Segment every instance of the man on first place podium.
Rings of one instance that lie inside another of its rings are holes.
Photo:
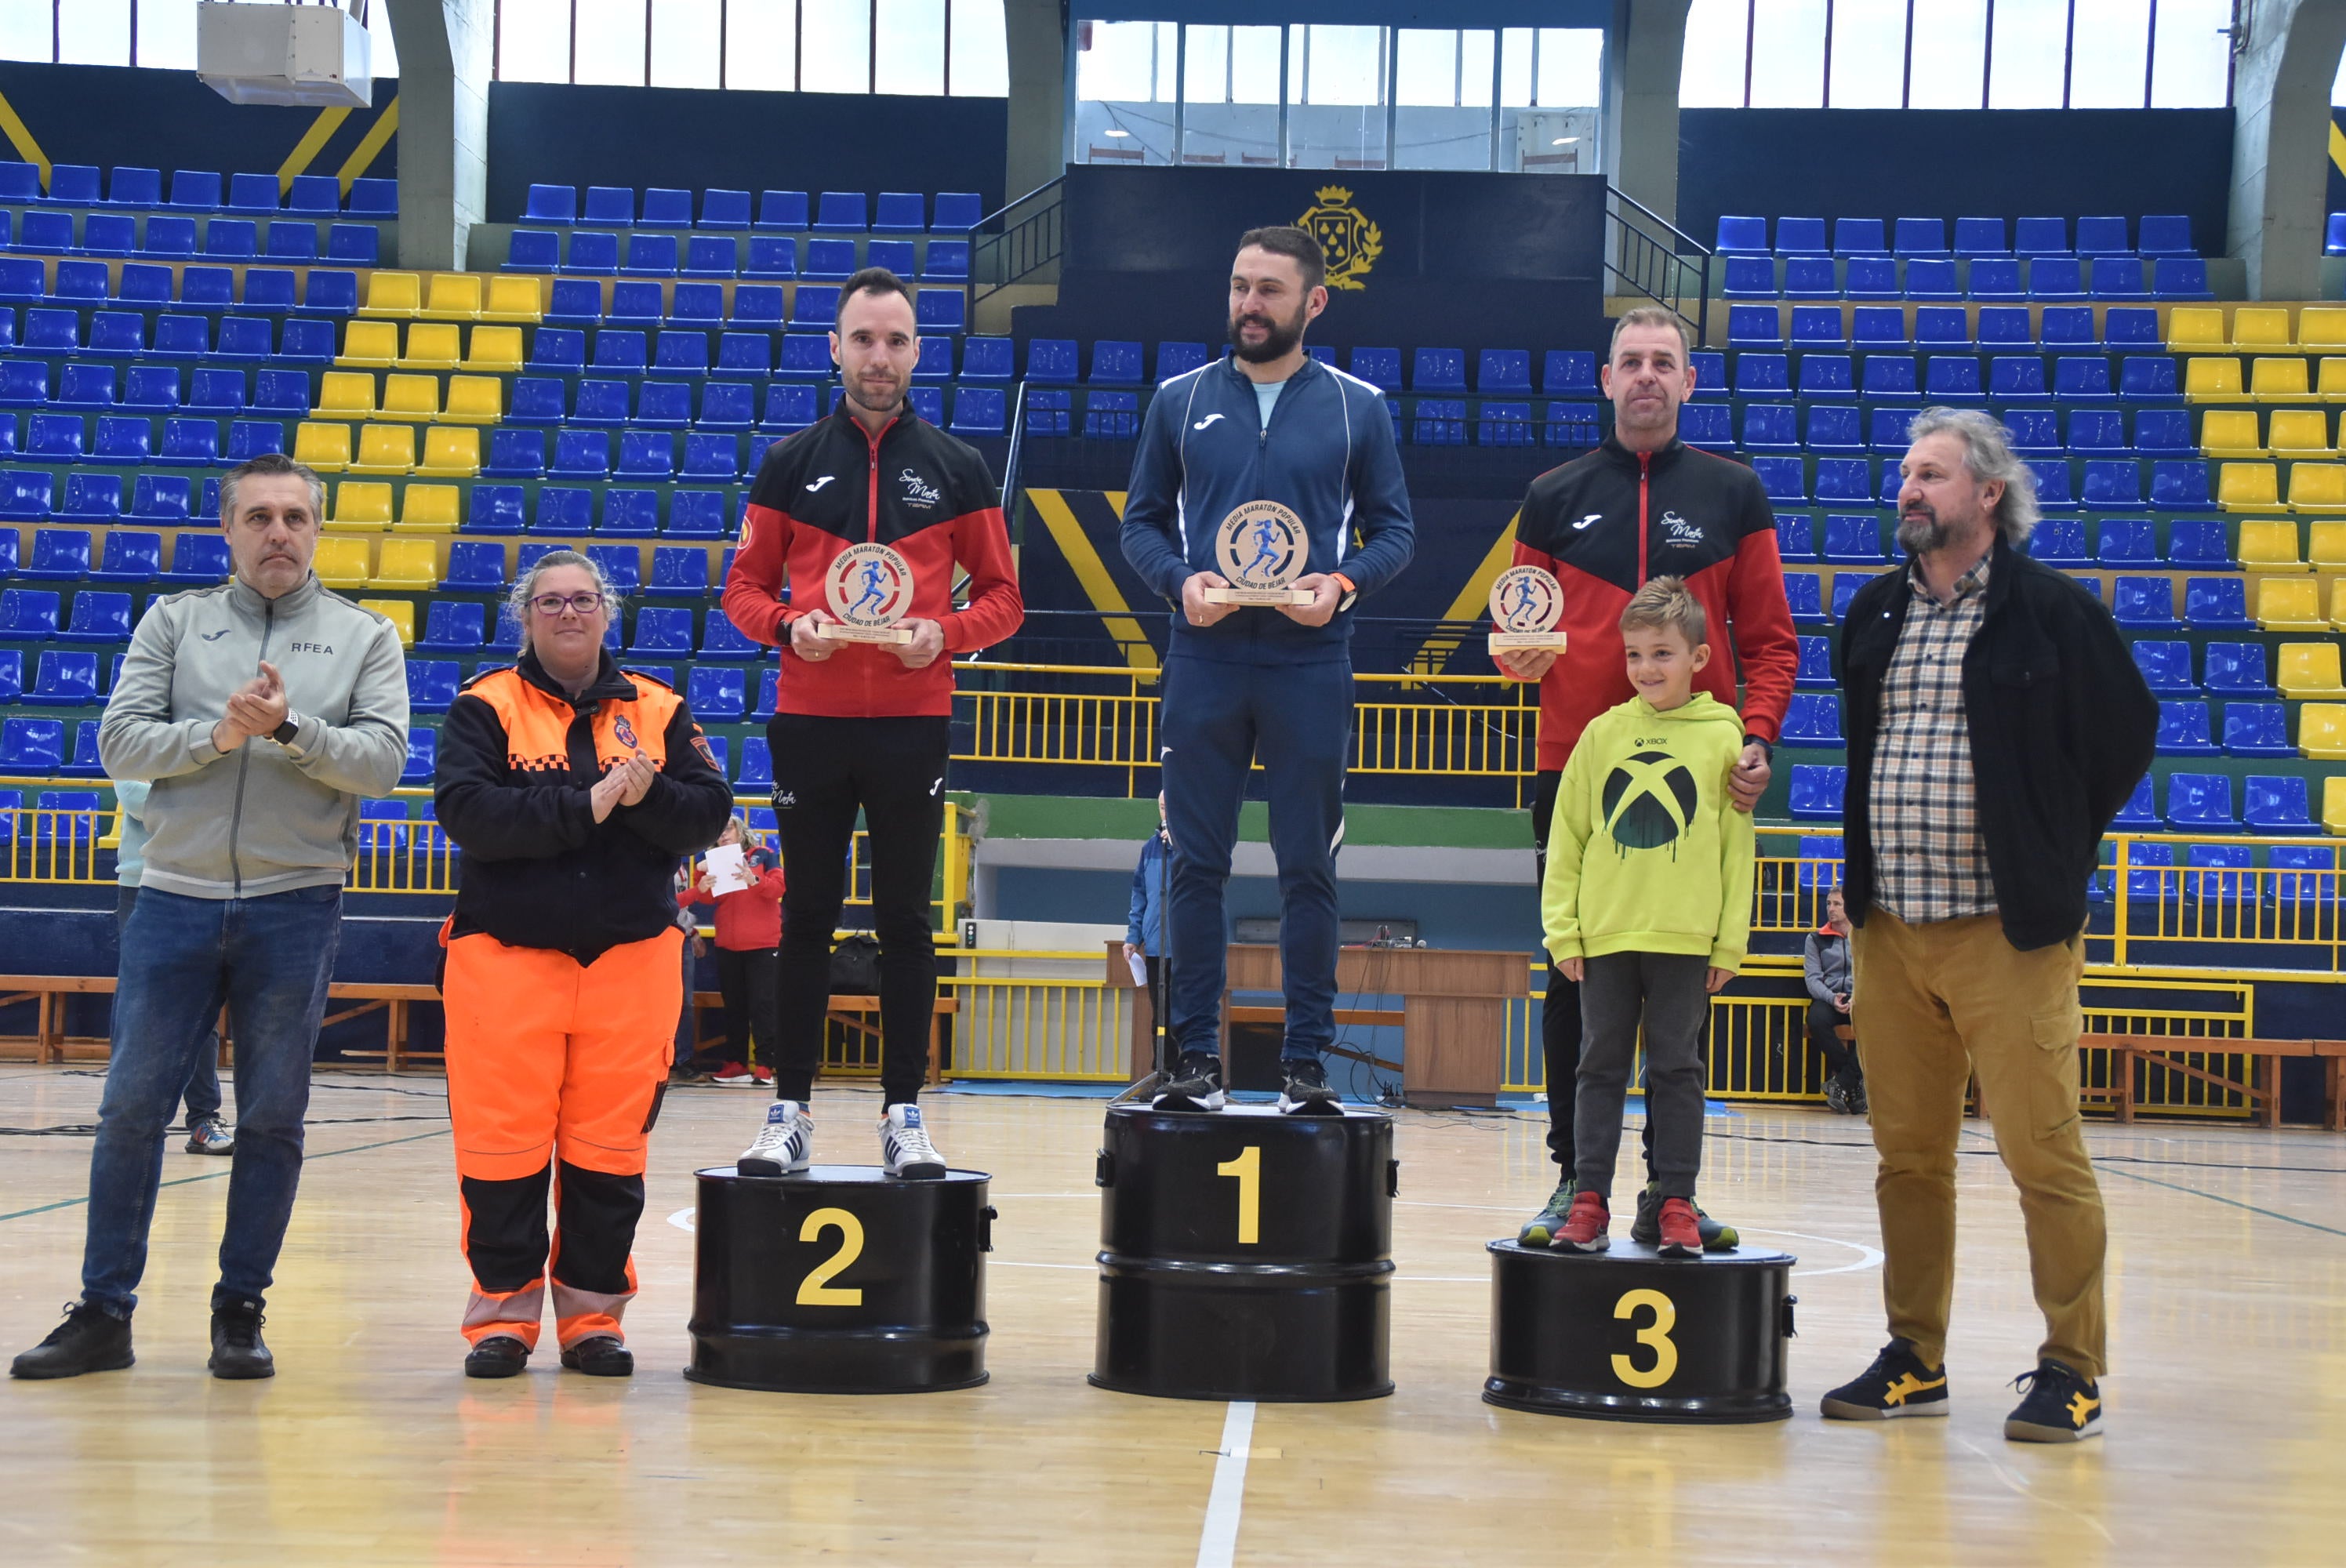
[[[1280,945],[1285,1007],[1282,1112],[1341,1115],[1341,1097],[1327,1084],[1320,1054],[1332,1041],[1339,923],[1333,858],[1342,840],[1342,786],[1352,733],[1351,611],[1357,596],[1391,582],[1413,555],[1413,526],[1388,411],[1377,388],[1308,357],[1301,343],[1308,322],[1326,307],[1324,253],[1301,229],[1257,229],[1241,237],[1228,296],[1231,355],[1161,385],[1143,422],[1120,537],[1127,558],[1148,585],[1176,605],[1160,696],[1162,777],[1174,856],[1168,901],[1168,1033],[1179,1056],[1159,1108],[1213,1111],[1226,1104],[1219,1046],[1226,952],[1223,897],[1250,768],[1258,755],[1264,768],[1281,905]],[[1309,603],[1238,606],[1208,596],[1232,585],[1218,566],[1224,533],[1238,530],[1236,563],[1260,554],[1270,529],[1258,519],[1266,512],[1301,523],[1302,573],[1288,585]]]

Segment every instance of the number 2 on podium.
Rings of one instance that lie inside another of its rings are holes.
[[[1654,1320],[1635,1332],[1636,1342],[1653,1350],[1655,1360],[1650,1368],[1637,1369],[1630,1356],[1616,1353],[1610,1359],[1612,1369],[1623,1385],[1646,1390],[1666,1384],[1677,1369],[1679,1352],[1668,1335],[1675,1323],[1675,1306],[1668,1297],[1657,1289],[1642,1288],[1627,1291],[1618,1299],[1612,1314],[1616,1319],[1631,1319],[1640,1308],[1650,1309]]]
[[[1216,1175],[1234,1178],[1239,1183],[1237,1240],[1239,1245],[1255,1245],[1259,1240],[1260,1194],[1260,1145],[1248,1145],[1237,1157],[1216,1165]]]
[[[825,1229],[835,1228],[841,1232],[841,1246],[831,1256],[811,1271],[798,1289],[795,1299],[799,1305],[862,1306],[863,1294],[860,1288],[833,1287],[829,1282],[857,1260],[864,1246],[864,1227],[853,1213],[839,1207],[823,1207],[807,1214],[798,1236],[801,1242],[815,1241]]]

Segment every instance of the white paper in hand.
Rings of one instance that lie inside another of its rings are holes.
[[[1145,958],[1137,951],[1127,956],[1128,966],[1136,988],[1146,990],[1148,986]]]
[[[704,858],[704,868],[711,885],[711,891],[720,895],[746,891],[752,884],[746,868],[746,857],[741,848],[734,845],[719,845],[708,850]]]

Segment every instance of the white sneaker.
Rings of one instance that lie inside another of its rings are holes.
[[[943,1179],[948,1167],[925,1132],[922,1112],[918,1105],[896,1105],[888,1106],[879,1125],[883,1166],[888,1174],[903,1179],[924,1180]]]
[[[801,1173],[809,1169],[813,1123],[802,1103],[783,1100],[775,1102],[767,1114],[765,1123],[752,1145],[737,1161],[738,1176],[776,1176]]]

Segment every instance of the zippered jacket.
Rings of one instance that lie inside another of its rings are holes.
[[[1598,448],[1534,480],[1519,514],[1514,564],[1541,566],[1556,575],[1561,585],[1566,647],[1542,681],[1537,768],[1563,769],[1585,725],[1633,695],[1618,631],[1619,616],[1636,590],[1655,576],[1679,575],[1705,611],[1712,657],[1694,686],[1735,708],[1740,675],[1745,732],[1775,742],[1794,687],[1800,650],[1785,593],[1773,514],[1758,476],[1745,465],[1674,442],[1651,454],[1632,453],[1609,436]]]
[[[1804,981],[1808,991],[1813,1000],[1830,1002],[1853,993],[1853,962],[1849,938],[1827,927],[1821,927],[1806,937],[1803,950]]]
[[[237,579],[156,600],[140,618],[100,724],[99,754],[109,778],[153,781],[145,809],[142,887],[208,900],[252,898],[344,881],[357,847],[360,799],[390,791],[404,769],[410,713],[403,645],[391,621],[322,587],[314,576],[272,601]],[[211,735],[232,694],[255,677],[263,660],[279,668],[298,732],[289,745],[254,737],[227,754],[213,748]]]
[[[1561,775],[1550,825],[1542,910],[1545,945],[1556,961],[1627,952],[1706,955],[1709,966],[1735,971],[1747,955],[1753,892],[1755,831],[1750,814],[1733,809],[1726,784],[1742,749],[1744,730],[1733,708],[1699,691],[1683,706],[1662,713],[1637,697],[1588,724]]]
[[[830,416],[768,448],[750,489],[737,553],[723,592],[724,613],[747,638],[781,648],[777,711],[830,717],[950,716],[954,684],[950,657],[1002,642],[1023,623],[1024,607],[998,494],[977,451],[906,411],[872,438],[843,404]],[[803,661],[790,647],[791,622],[815,607],[830,610],[823,581],[834,559],[849,546],[884,543],[903,555],[914,576],[914,593],[904,618],[939,621],[944,655],[922,669],[908,668],[886,645],[847,643],[825,661]],[[968,573],[967,608],[953,607],[955,565]]]
[[[1125,556],[1144,581],[1175,606],[1168,652],[1229,663],[1289,664],[1346,658],[1353,609],[1350,596],[1322,627],[1302,626],[1271,606],[1241,606],[1209,627],[1192,626],[1180,613],[1181,586],[1196,572],[1222,571],[1216,555],[1217,527],[1229,514],[1250,501],[1282,503],[1300,517],[1309,538],[1305,574],[1341,574],[1361,596],[1373,593],[1398,575],[1414,555],[1414,529],[1387,404],[1378,388],[1309,358],[1281,389],[1266,428],[1254,385],[1228,356],[1158,387],[1143,420],[1120,531]]]
[[[653,677],[620,670],[606,650],[596,678],[574,702],[526,651],[516,666],[476,676],[459,691],[440,733],[434,800],[435,818],[463,854],[450,938],[484,932],[506,945],[562,951],[585,966],[615,947],[656,937],[678,921],[675,879],[680,857],[714,844],[732,811],[731,791],[683,697]],[[595,821],[589,792],[607,772],[641,750],[659,772],[643,799]]]

